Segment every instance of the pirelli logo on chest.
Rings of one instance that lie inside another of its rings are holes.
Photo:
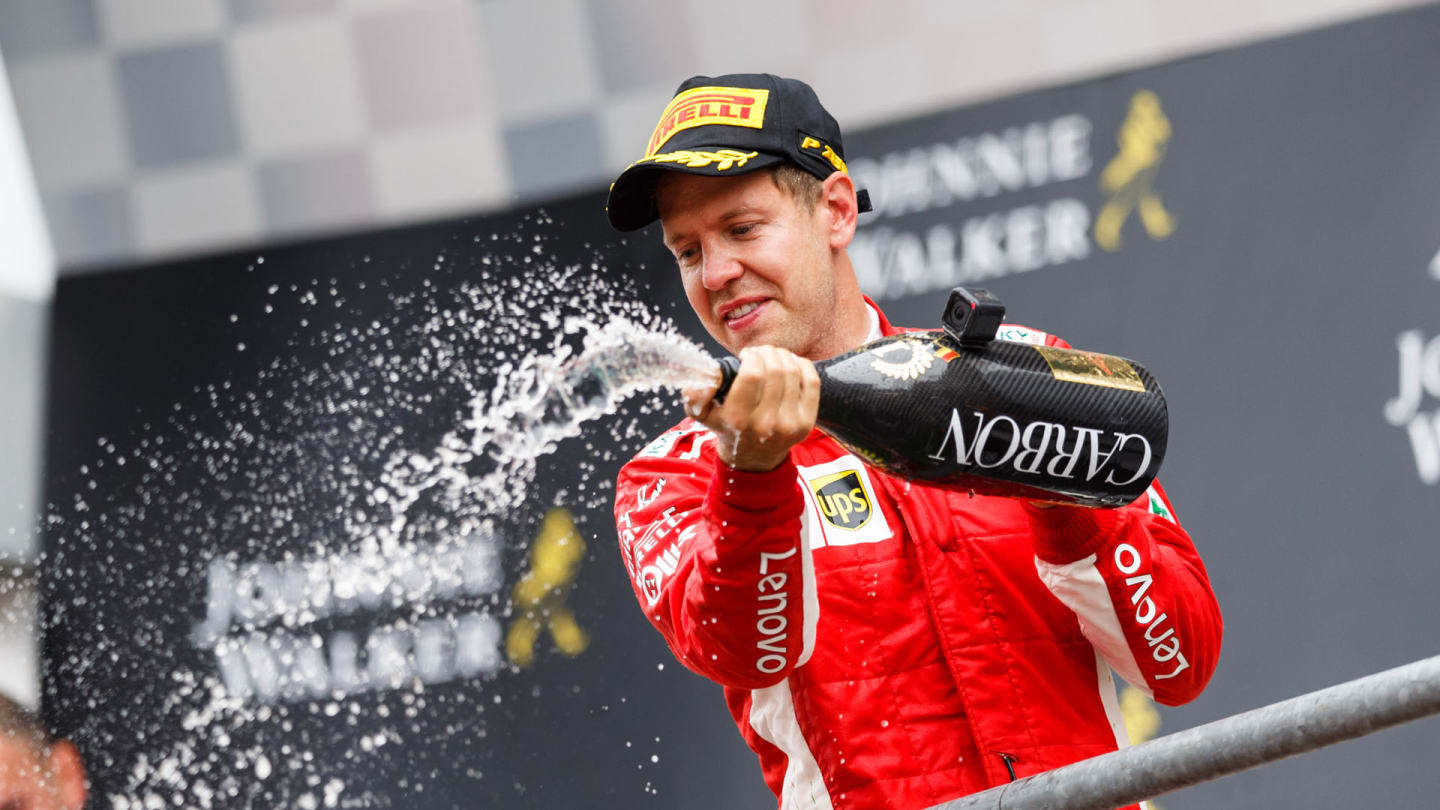
[[[849,455],[818,465],[797,467],[809,493],[808,509],[826,545],[850,545],[883,541],[892,535],[867,470],[858,457]],[[812,545],[819,545],[812,535]]]
[[[760,89],[709,86],[692,88],[676,95],[665,109],[647,145],[645,157],[654,156],[671,137],[680,131],[697,126],[717,124],[762,129],[769,90]]]

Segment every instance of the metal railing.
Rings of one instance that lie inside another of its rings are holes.
[[[1109,810],[1191,786],[1440,712],[1440,655],[1307,694],[1056,769],[935,806],[932,810]]]

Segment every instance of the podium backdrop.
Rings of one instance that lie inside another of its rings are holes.
[[[678,407],[639,408],[601,422],[543,459],[523,504],[416,502],[404,552],[377,569],[372,541],[390,511],[378,489],[392,465],[436,460],[500,365],[549,346],[555,326],[534,313],[589,314],[611,294],[585,282],[591,273],[699,334],[655,232],[622,240],[606,229],[599,191],[531,210],[232,253],[61,280],[55,306],[48,444],[43,710],[82,746],[99,806],[303,807],[762,807],[772,803],[713,686],[677,665],[633,603],[609,515],[609,485],[621,461],[679,415]],[[1225,650],[1210,689],[1191,706],[1160,710],[1130,699],[1132,727],[1145,736],[1172,731],[1435,653],[1440,555],[1440,150],[1440,8],[1430,7],[846,134],[852,173],[876,200],[851,250],[866,289],[898,324],[933,325],[951,285],[985,286],[1008,303],[1011,320],[1062,335],[1076,346],[1140,358],[1167,387],[1173,430],[1163,479],[1206,561],[1226,618]],[[1433,720],[1167,797],[1165,808],[1431,806],[1440,796],[1432,764],[1440,733]],[[541,578],[540,597],[516,587]]]

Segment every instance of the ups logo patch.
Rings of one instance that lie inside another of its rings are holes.
[[[829,524],[838,528],[853,531],[860,529],[870,522],[875,512],[874,501],[857,471],[849,470],[823,476],[809,482],[822,513]]]
[[[800,482],[807,491],[804,525],[811,549],[829,546],[852,546],[885,542],[893,538],[879,490],[861,459],[850,453],[815,465],[797,464]]]

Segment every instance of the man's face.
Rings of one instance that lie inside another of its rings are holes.
[[[84,775],[72,745],[63,742],[52,748],[49,755],[37,750],[29,740],[0,731],[0,810],[59,810],[82,807],[85,800]]]
[[[671,172],[662,179],[655,193],[666,244],[676,258],[688,300],[708,332],[731,353],[753,345],[775,345],[814,360],[834,354],[836,287],[827,211],[823,201],[809,209],[778,188],[767,170],[731,177],[710,177]]]

